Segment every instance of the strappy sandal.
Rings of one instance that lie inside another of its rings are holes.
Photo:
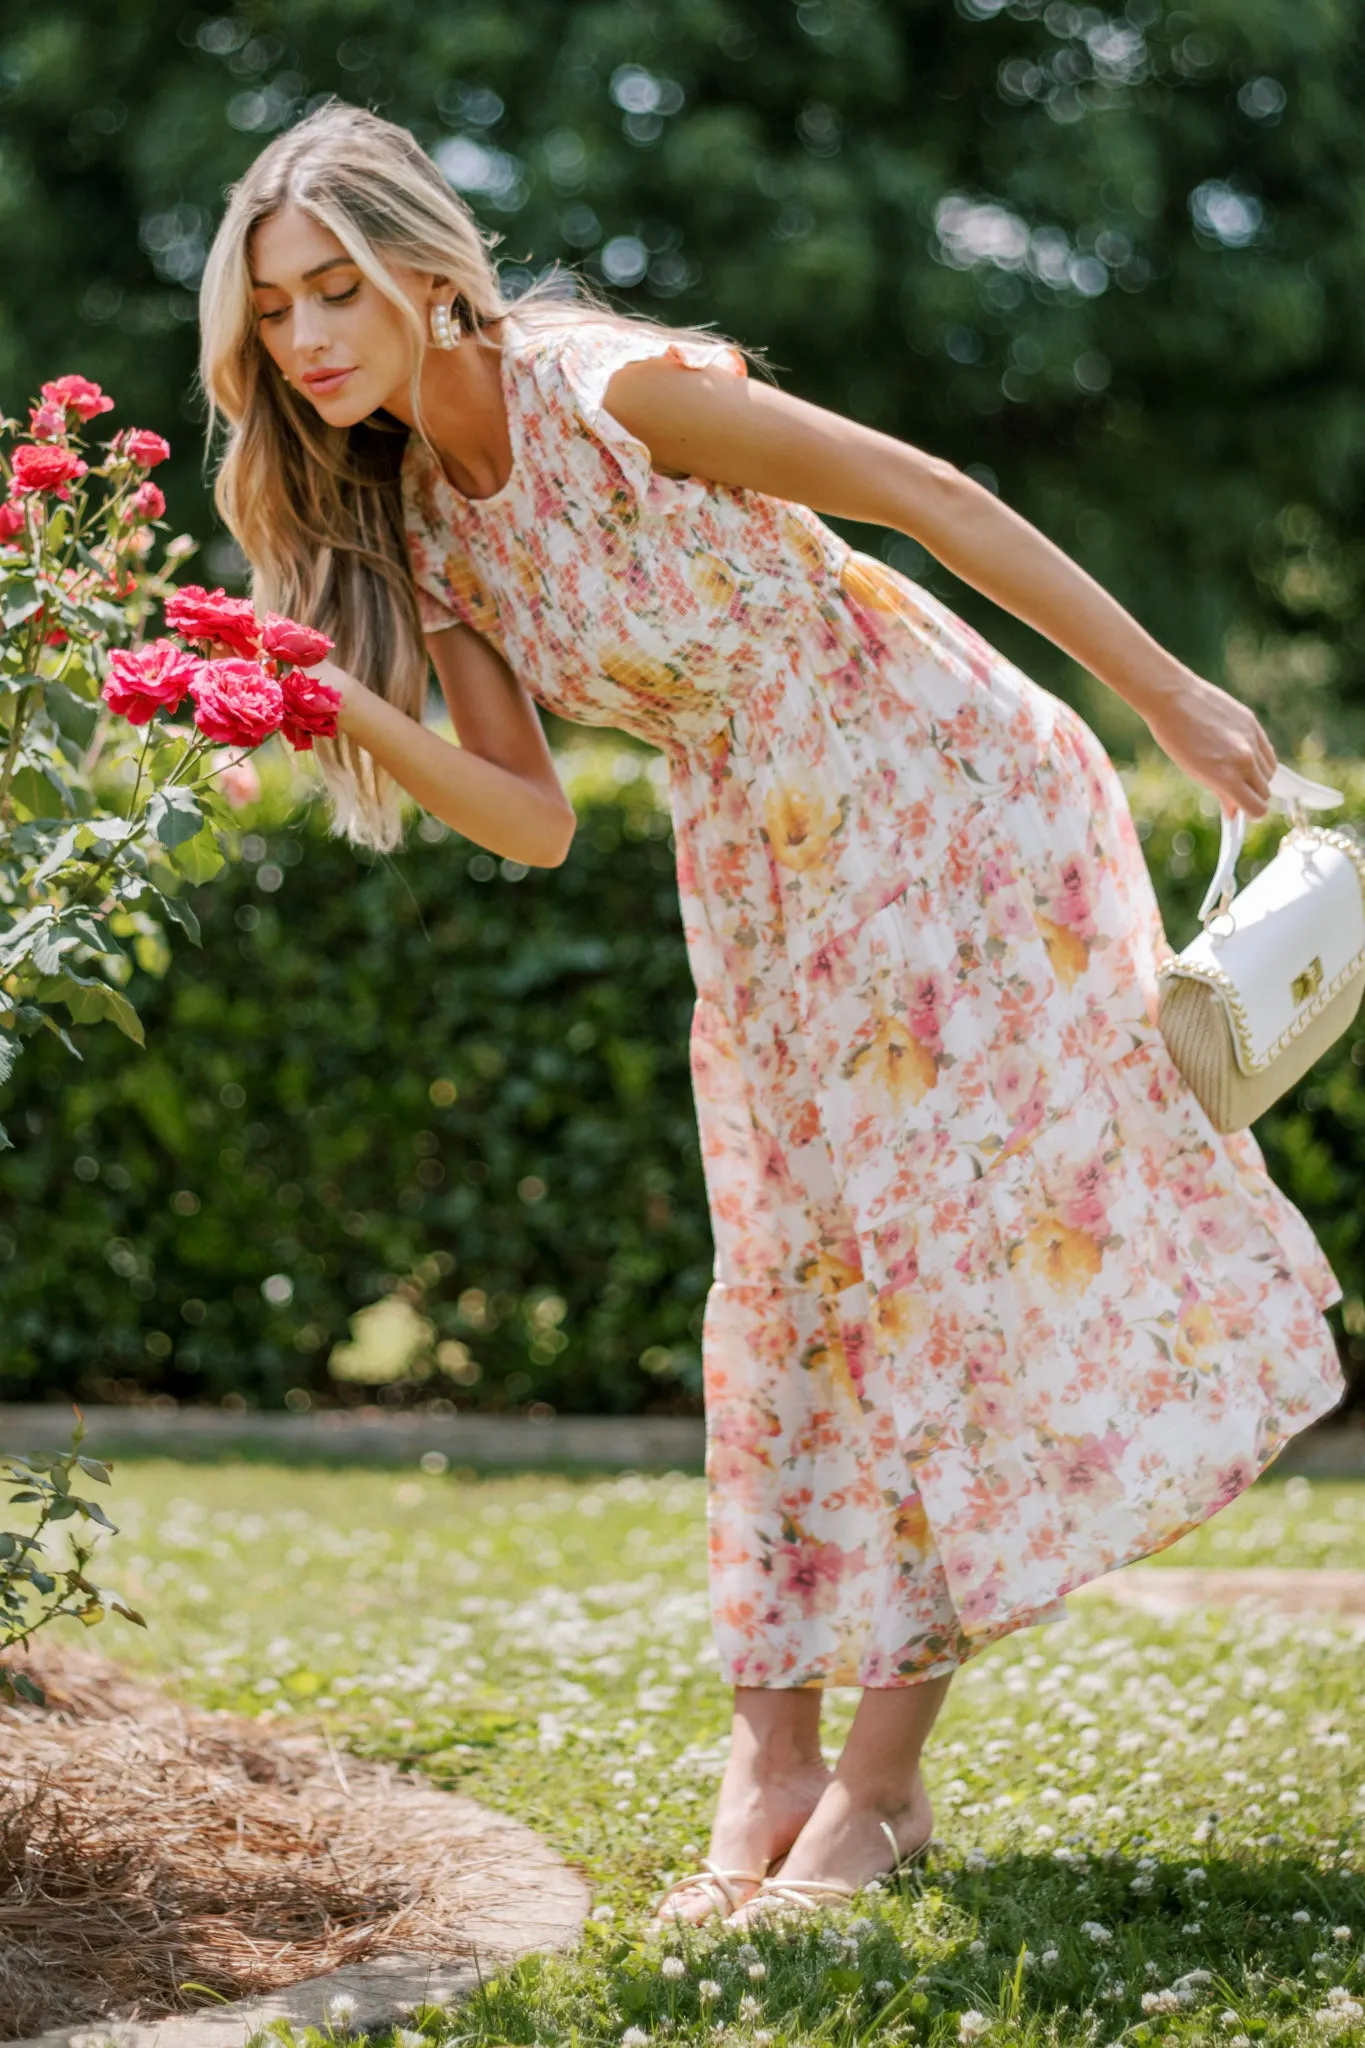
[[[758,1905],[753,1919],[746,1916],[745,1925],[754,1925],[768,1916],[764,1909],[772,1901],[773,1917],[780,1917],[784,1911],[815,1912],[825,1903],[848,1903],[863,1888],[840,1881],[804,1880],[765,1876],[759,1880],[758,1888],[746,1905]],[[910,1854],[902,1855],[894,1831],[888,1822],[880,1821],[879,1825],[891,1845],[893,1856],[891,1869],[875,1874],[879,1880],[898,1877],[923,1859],[928,1849],[928,1839]]]
[[[752,1884],[756,1890],[748,1896],[757,1896],[766,1881],[763,1874],[740,1870],[723,1870],[704,1857],[700,1869],[674,1880],[653,1902],[652,1909],[655,1919],[660,1917],[659,1910],[671,1895],[687,1889],[699,1889],[707,1899],[711,1910],[704,1918],[714,1915],[723,1919],[747,1901],[737,1896],[733,1888],[738,1883]],[[683,1916],[675,1914],[662,1917],[680,1922]]]

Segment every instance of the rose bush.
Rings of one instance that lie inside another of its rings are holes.
[[[146,472],[171,454],[165,438],[145,428],[124,429],[95,449],[82,449],[82,431],[115,403],[95,382],[74,373],[44,383],[26,424],[0,416],[0,864],[0,1083],[8,1078],[24,1038],[47,1029],[78,1054],[60,1010],[78,1025],[108,1019],[141,1044],[143,1027],[122,989],[135,968],[168,960],[168,927],[176,925],[198,944],[197,921],[182,891],[214,874],[224,861],[216,831],[252,784],[247,755],[276,733],[299,752],[336,731],[337,692],[308,673],[333,644],[324,633],[273,614],[260,621],[249,600],[171,580],[196,544],[185,534],[168,539],[151,565],[166,499]],[[167,631],[149,639],[146,629],[159,603]]]

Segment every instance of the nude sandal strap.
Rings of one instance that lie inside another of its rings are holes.
[[[655,1913],[674,1892],[694,1888],[704,1891],[714,1910],[719,1910],[718,1892],[727,1913],[735,1911],[742,1901],[736,1897],[733,1887],[738,1883],[748,1883],[760,1888],[763,1882],[761,1874],[742,1870],[723,1870],[706,1859],[702,1859],[701,1870],[680,1877],[669,1884],[653,1903]]]

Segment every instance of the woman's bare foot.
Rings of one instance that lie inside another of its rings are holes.
[[[918,1766],[900,1800],[875,1799],[834,1777],[793,1845],[781,1871],[781,1880],[809,1880],[855,1890],[875,1877],[887,1874],[891,1866],[890,1846],[882,1822],[893,1830],[900,1858],[911,1856],[928,1842],[933,1832],[933,1812]],[[756,1895],[752,1895],[727,1918],[727,1926],[745,1928],[766,1920],[774,1909],[762,1895]]]
[[[782,1693],[745,1713],[741,1695],[708,1850],[708,1861],[720,1871],[753,1873],[752,1880],[733,1880],[728,1889],[741,1902],[757,1890],[757,1880],[795,1843],[831,1783],[831,1773],[821,1757],[818,1735],[818,1696],[787,1693],[784,1699],[797,1702],[789,1718],[781,1709]],[[663,1923],[679,1920],[694,1924],[727,1911],[723,1889],[711,1881],[679,1886],[661,1904],[654,1918]],[[780,1717],[774,1727],[767,1718],[774,1706]]]

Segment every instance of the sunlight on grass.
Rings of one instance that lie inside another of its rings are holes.
[[[149,1637],[118,1636],[117,1651],[205,1704],[324,1722],[340,1743],[417,1768],[527,1819],[594,1879],[597,1916],[572,1956],[518,1966],[454,2016],[417,2015],[408,2033],[480,2043],[741,2042],[796,2048],[871,2040],[935,2044],[989,2037],[1073,2043],[1355,2039],[1361,2024],[1362,1954],[1361,1622],[1329,1616],[1199,1610],[1170,1621],[1087,1600],[1058,1628],[1019,1632],[963,1669],[939,1723],[927,1768],[941,1846],[923,1880],[862,1896],[854,1909],[788,1933],[646,1936],[640,1917],[651,1893],[704,1848],[728,1719],[710,1640],[704,1566],[704,1483],[693,1476],[490,1477],[121,1462],[114,1482],[120,1534],[106,1572],[150,1619]],[[1365,1566],[1365,1484],[1267,1480],[1161,1559],[1162,1563]],[[839,1690],[826,1703],[830,1745],[841,1738],[856,1696]]]

